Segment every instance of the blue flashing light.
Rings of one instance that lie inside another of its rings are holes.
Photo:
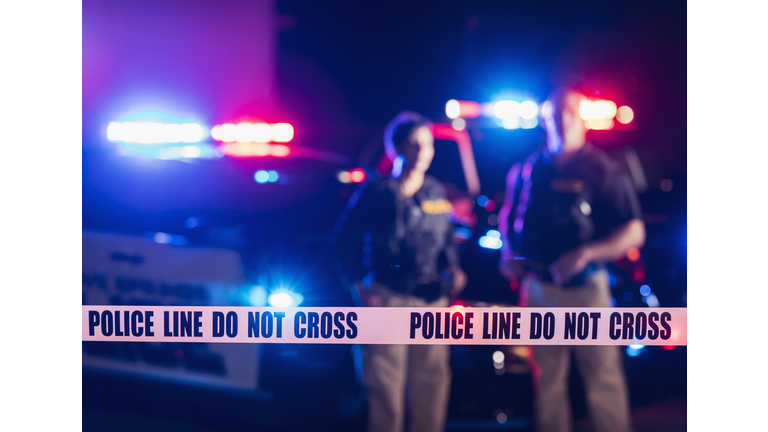
[[[303,296],[297,293],[284,289],[279,289],[273,291],[268,298],[268,302],[270,306],[280,308],[295,307],[299,305],[303,300]]]
[[[278,180],[278,173],[272,170],[268,171],[260,170],[255,173],[254,177],[257,182],[262,184],[268,182],[273,183]]]
[[[644,300],[648,306],[653,307],[659,307],[660,303],[658,299],[654,294],[650,294],[650,295],[644,297]]]
[[[211,152],[209,146],[197,145],[186,145],[184,146],[178,146],[166,147],[158,149],[158,157],[161,159],[172,159],[195,158],[199,158],[204,155]]]
[[[517,128],[530,129],[535,128],[538,124],[538,118],[539,108],[538,104],[530,100],[513,100],[504,98],[493,103],[493,116],[497,119],[499,124],[506,129],[519,129]]]
[[[185,226],[190,229],[200,226],[204,224],[204,218],[200,217],[190,217],[185,220]]]
[[[267,296],[266,287],[258,285],[251,288],[248,295],[249,302],[252,306],[259,307],[267,305]]]
[[[106,131],[108,141],[117,142],[143,144],[184,143],[196,143],[201,141],[208,136],[207,132],[200,124],[194,123],[186,123],[182,124],[172,123],[167,124],[154,122],[110,122]]]
[[[651,294],[651,289],[648,284],[643,284],[639,289],[641,295],[645,297]]]
[[[200,143],[183,145],[171,144],[146,145],[142,144],[126,143],[117,143],[119,149],[123,155],[138,156],[166,160],[212,158],[216,155],[213,146],[205,143]]]
[[[262,170],[260,170],[255,173],[255,178],[256,182],[261,183],[265,183],[269,181],[270,174],[266,171]]]
[[[186,246],[188,243],[188,239],[184,236],[179,235],[175,234],[171,234],[160,232],[145,232],[145,237],[157,243],[162,244],[168,244],[178,246]]]
[[[482,236],[478,242],[481,247],[489,249],[500,249],[502,246],[502,242],[500,238],[487,236]]]
[[[538,119],[534,117],[535,118],[527,119],[523,119],[520,124],[522,129],[532,129],[538,126]]]
[[[476,202],[479,206],[484,207],[487,202],[489,198],[483,195],[481,195],[477,197]]]
[[[464,240],[468,240],[472,236],[472,232],[470,229],[462,227],[455,227],[453,236]]]
[[[644,349],[644,345],[631,345],[627,347],[627,355],[631,357],[635,357],[639,355],[643,350]]]
[[[501,235],[499,231],[497,230],[489,230],[488,232],[487,230],[486,236],[499,239],[501,238]]]

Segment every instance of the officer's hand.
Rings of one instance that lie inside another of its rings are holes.
[[[374,288],[374,284],[378,284],[372,281],[370,287],[365,287],[362,285],[362,281],[357,281],[355,284],[362,306],[369,307],[382,307],[383,303],[381,297],[375,294],[371,288]]]
[[[468,278],[465,272],[458,266],[450,266],[448,270],[453,280],[453,285],[449,294],[450,298],[456,298],[463,290],[466,286]]]
[[[589,263],[591,259],[588,254],[587,249],[582,247],[577,247],[563,254],[554,262],[550,265],[548,269],[553,278],[553,282],[557,285],[569,282],[573,277],[581,272]]]
[[[499,272],[508,280],[519,280],[525,273],[525,268],[520,261],[512,258],[520,255],[510,251],[502,251],[498,267]]]

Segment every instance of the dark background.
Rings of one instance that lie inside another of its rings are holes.
[[[112,77],[129,72],[108,68],[102,54],[89,56],[89,46],[101,36],[88,25],[104,16],[88,15],[97,2],[84,2],[84,67],[92,60],[101,66],[84,71],[83,136],[83,228],[135,234],[158,231],[187,236],[191,244],[231,247],[242,252],[247,277],[255,278],[260,268],[268,265],[273,283],[288,284],[304,296],[303,306],[352,305],[352,299],[327,260],[325,241],[351,190],[334,179],[338,168],[374,165],[381,153],[382,127],[401,109],[415,110],[439,122],[447,122],[443,109],[448,99],[483,101],[521,92],[540,102],[554,86],[580,82],[587,92],[633,108],[636,120],[626,127],[588,133],[591,142],[618,158],[631,147],[640,159],[649,187],[640,193],[649,237],[642,251],[645,280],[664,307],[686,307],[686,2],[647,1],[643,2],[326,2],[277,0],[273,5],[273,46],[272,79],[276,87],[255,99],[240,95],[222,100],[200,80],[200,101],[179,96],[187,105],[208,107],[196,113],[215,123],[250,109],[269,121],[290,121],[297,131],[293,144],[335,152],[347,158],[342,164],[295,158],[267,161],[222,159],[187,162],[124,158],[103,142],[104,104],[120,83]],[[261,375],[262,394],[239,394],[89,373],[83,375],[83,429],[112,429],[118,422],[128,430],[187,427],[191,430],[233,430],[259,426],[264,430],[362,430],[365,418],[365,397],[355,379],[350,346],[266,346]],[[495,375],[490,357],[495,347],[452,347],[454,375],[450,419],[477,423],[448,423],[467,430],[489,425],[526,430],[531,413],[530,374]],[[668,426],[685,415],[686,379],[686,347],[667,350],[648,346],[638,357],[625,357],[632,408],[664,407],[652,413]],[[483,194],[498,200],[508,168],[545,141],[541,128],[519,131],[469,125]],[[470,278],[463,300],[516,303],[516,294],[495,271],[498,252],[477,247],[477,238],[488,229],[486,209],[475,207],[480,224],[462,248],[462,259]],[[636,282],[617,265],[614,296],[619,305],[644,306]],[[276,169],[288,182],[269,188],[252,181],[256,169]],[[587,416],[578,378],[574,373],[572,391],[576,420]],[[116,2],[142,19],[155,2]],[[238,69],[217,57],[211,70],[223,80]],[[188,2],[190,18],[203,21],[205,2]],[[219,2],[237,18],[239,8],[252,12],[247,1]],[[496,424],[493,412],[512,409],[509,423]],[[207,222],[190,230],[184,225],[188,217],[202,217]],[[453,174],[448,162],[434,173],[447,179]],[[659,186],[663,178],[672,180],[674,187],[666,193]],[[238,39],[236,28],[248,24],[232,22],[233,41]],[[125,26],[126,34],[141,34],[140,28]],[[115,24],[127,18],[114,16]]]

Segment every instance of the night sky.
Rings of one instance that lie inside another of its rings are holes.
[[[281,106],[288,106],[312,132],[316,131],[340,150],[354,154],[377,126],[383,125],[401,109],[413,109],[437,120],[444,119],[444,103],[451,98],[484,101],[518,90],[541,102],[553,86],[580,83],[590,95],[602,96],[633,107],[636,114],[633,132],[593,132],[592,141],[609,149],[632,144],[655,179],[686,171],[686,2],[554,2],[310,2],[283,0],[277,2],[281,25],[278,66]],[[475,143],[512,159],[520,156],[510,138],[513,132],[492,143]],[[536,138],[526,137],[523,154],[536,145]],[[481,160],[484,148],[475,149]]]

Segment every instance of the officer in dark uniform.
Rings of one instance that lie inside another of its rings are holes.
[[[435,153],[430,121],[413,112],[403,112],[390,122],[385,133],[385,148],[390,158],[394,160],[392,174],[365,186],[336,242],[336,253],[363,306],[380,307],[443,307],[449,305],[449,298],[458,294],[466,285],[466,274],[460,269],[457,247],[453,240],[453,227],[447,216],[453,209],[440,182],[426,174]],[[409,431],[442,431],[447,412],[451,376],[448,346],[432,345],[364,345],[363,350],[363,380],[369,396],[369,431],[402,431],[405,423],[405,386],[408,390]],[[442,258],[447,265],[444,269],[438,268]]]
[[[579,105],[586,98],[571,88],[554,90],[542,107],[542,115],[547,136],[547,146],[513,167],[507,177],[506,199],[499,215],[503,244],[499,270],[507,278],[521,280],[521,305],[532,307],[609,307],[611,293],[604,264],[624,256],[630,248],[643,246],[645,233],[639,201],[629,176],[609,157],[586,141],[586,126],[579,114]],[[537,431],[570,431],[571,421],[567,384],[571,352],[575,353],[576,363],[583,381],[595,431],[621,432],[630,430],[629,406],[623,369],[617,346],[533,346],[535,366]]]

